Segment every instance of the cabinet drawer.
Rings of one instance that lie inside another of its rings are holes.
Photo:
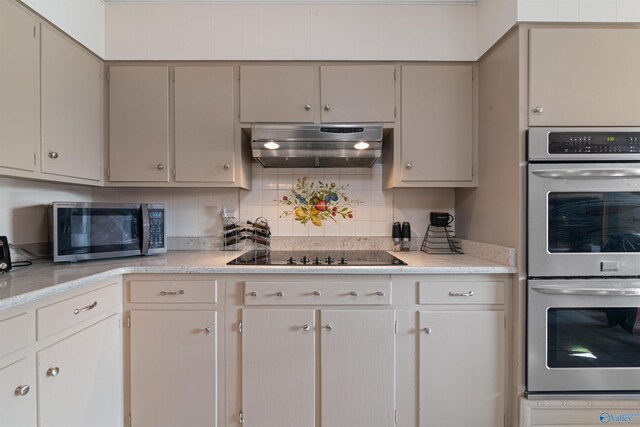
[[[391,304],[391,284],[386,282],[347,283],[349,282],[329,283],[322,282],[300,283],[250,282],[245,282],[244,305],[382,305]]]
[[[213,304],[217,303],[217,280],[205,281],[155,281],[133,280],[129,282],[129,301],[132,303],[198,303]]]
[[[419,293],[419,304],[504,304],[504,282],[487,280],[489,281],[465,281],[437,282],[423,281],[418,283]]]
[[[117,306],[119,299],[118,285],[114,284],[83,294],[82,294],[36,310],[37,339],[40,340]]]
[[[23,313],[16,316],[0,321],[0,358],[13,352],[26,347],[27,345],[28,329],[27,313]]]

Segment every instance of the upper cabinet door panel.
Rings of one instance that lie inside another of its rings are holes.
[[[175,181],[180,182],[232,182],[234,175],[234,71],[232,65],[222,67],[175,67],[175,162],[176,172]]]
[[[395,73],[393,65],[359,65],[357,66],[321,66],[321,106],[322,122],[395,122]]]
[[[110,126],[110,181],[151,182],[169,182],[169,71],[167,66],[110,66]]]
[[[12,1],[2,0],[0,4],[0,166],[28,171],[35,171],[35,153],[39,143],[39,54],[36,22],[31,15]]]
[[[245,123],[264,122],[314,122],[316,104],[315,99],[315,68],[311,66],[244,66],[240,67],[240,121]]]
[[[534,126],[615,126],[640,125],[640,29],[548,29],[530,29],[530,40],[529,125]]]
[[[103,137],[102,126],[102,67],[100,62],[57,31],[42,25],[41,50],[42,166],[42,172],[99,181],[102,176]]]
[[[473,86],[471,65],[427,65],[423,66],[402,66],[402,136],[401,171],[403,181],[471,181],[473,177]]]

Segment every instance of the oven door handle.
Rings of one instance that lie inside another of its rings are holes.
[[[549,286],[532,286],[531,288],[539,293],[557,295],[574,295],[597,296],[640,296],[640,288],[625,288],[621,289],[603,288],[573,288]]]
[[[543,178],[562,179],[582,179],[605,178],[611,178],[615,179],[620,178],[640,178],[640,168],[618,168],[614,169],[553,169],[537,170],[531,171],[532,174]]]

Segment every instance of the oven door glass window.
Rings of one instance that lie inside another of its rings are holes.
[[[617,307],[615,308],[549,308],[547,314],[547,367],[552,368],[621,368],[625,367],[636,368],[640,367],[640,310],[636,307]]]
[[[553,253],[626,252],[640,252],[640,192],[549,192],[548,197],[548,252]]]
[[[133,250],[139,250],[141,246],[141,213],[140,209],[77,208],[59,209],[58,216],[58,251],[60,255],[69,255],[111,252]]]

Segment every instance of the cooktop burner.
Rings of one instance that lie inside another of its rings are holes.
[[[375,266],[398,265],[407,265],[405,262],[384,251],[281,251],[270,251],[260,250],[258,251],[249,251],[226,264],[229,265],[278,265],[301,266]]]

